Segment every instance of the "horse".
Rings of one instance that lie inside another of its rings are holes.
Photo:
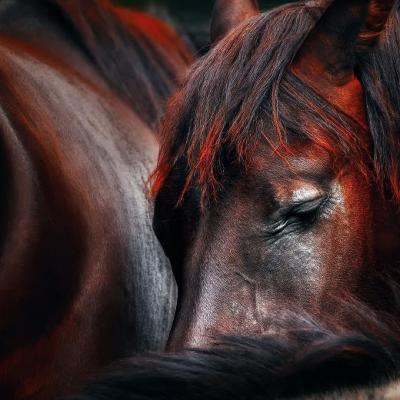
[[[166,100],[177,87],[192,59],[191,50],[168,25],[146,14],[121,9],[106,1],[9,0],[0,2],[0,96],[1,184],[0,323],[0,397],[5,400],[30,399],[41,400],[52,399],[77,389],[83,380],[109,363],[133,352],[163,350],[175,307],[176,288],[169,264],[153,232],[151,224],[153,210],[145,189],[148,174],[154,167],[160,143],[155,128],[164,112]]]
[[[370,387],[399,377],[399,278],[398,274],[399,128],[398,58],[399,4],[392,1],[336,0],[291,3],[260,15],[255,1],[216,1],[212,25],[213,49],[193,66],[184,85],[172,99],[163,126],[161,151],[152,183],[155,200],[154,229],[171,263],[178,285],[178,304],[166,354],[131,359],[111,368],[106,376],[92,384],[73,400],[124,399],[243,399],[308,398],[387,398],[386,386]]]
[[[178,308],[168,346],[170,351],[206,346],[212,338],[224,335],[258,336],[281,331],[290,310],[299,310],[331,325],[352,329],[353,316],[340,304],[361,300],[374,310],[399,312],[389,286],[398,282],[398,217],[391,206],[399,200],[399,140],[396,129],[383,129],[392,101],[380,94],[372,76],[359,71],[358,54],[365,58],[379,39],[394,2],[355,1],[345,5],[341,0],[335,0],[329,6],[327,2],[293,3],[260,15],[253,2],[238,2],[236,6],[223,1],[217,2],[212,23],[213,50],[195,65],[183,88],[173,100],[164,128],[164,138],[153,186],[156,197],[154,224],[156,233],[171,262],[179,287]],[[397,226],[385,239],[391,250],[383,248],[377,223],[387,211]]]

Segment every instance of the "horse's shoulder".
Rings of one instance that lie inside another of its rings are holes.
[[[107,197],[107,201],[95,201],[96,207],[114,209],[120,214],[129,209],[128,202],[136,203],[135,212],[142,213],[147,209],[144,184],[155,162],[158,146],[152,133],[144,122],[109,90],[97,87],[61,64],[42,55],[30,51],[22,44],[0,40],[0,80],[2,87],[0,105],[14,129],[14,133],[24,144],[31,157],[39,157],[54,164],[52,168],[59,171],[59,175],[72,182],[81,182],[78,192],[84,197],[91,196],[99,196],[104,192],[113,193]],[[121,222],[130,230],[134,224],[127,219],[121,217]]]

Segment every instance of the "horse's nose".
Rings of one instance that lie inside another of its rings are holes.
[[[202,348],[211,346],[223,336],[254,335],[260,333],[261,326],[257,322],[253,311],[249,305],[245,303],[241,308],[238,304],[234,310],[230,307],[223,307],[220,301],[218,306],[201,299],[197,301],[197,307],[192,307],[188,306],[178,311],[169,338],[167,345],[167,351],[175,352],[190,348]],[[232,303],[232,301],[227,301],[227,303]]]
[[[209,347],[224,336],[250,336],[260,334],[263,330],[262,319],[260,319],[257,305],[254,301],[254,288],[242,279],[235,280],[231,279],[226,283],[225,276],[201,281],[196,291],[191,293],[187,289],[185,293],[191,294],[181,298],[167,345],[167,350],[173,352],[180,351],[186,348],[192,348]]]
[[[194,316],[189,316],[185,314],[177,318],[170,334],[166,349],[169,352],[177,352],[184,349],[197,348],[203,348],[208,346],[213,342],[215,335],[220,336],[223,332],[216,332],[215,328],[212,327],[205,318],[193,318]]]
[[[169,352],[177,352],[181,351],[185,349],[202,348],[209,346],[211,342],[207,338],[197,334],[195,335],[188,335],[177,335],[171,336],[167,344],[166,351]]]

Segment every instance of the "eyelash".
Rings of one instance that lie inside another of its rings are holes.
[[[281,210],[273,223],[268,226],[265,233],[268,240],[277,240],[283,232],[288,233],[292,233],[300,229],[304,230],[315,223],[329,205],[331,201],[331,196],[329,195],[323,198],[311,200],[311,201],[291,205],[285,209]],[[287,230],[290,226],[292,229],[288,232]],[[302,211],[302,207],[304,207]]]

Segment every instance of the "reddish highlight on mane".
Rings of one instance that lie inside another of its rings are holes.
[[[245,170],[249,165],[254,147],[261,143],[266,143],[276,156],[284,158],[295,151],[298,140],[309,141],[327,150],[335,160],[349,160],[364,174],[373,178],[386,194],[400,201],[399,166],[398,156],[400,147],[397,135],[399,125],[389,130],[373,125],[373,116],[378,108],[384,121],[391,119],[383,113],[388,102],[370,104],[369,99],[376,99],[376,87],[363,79],[362,83],[367,97],[367,115],[369,128],[355,120],[315,91],[292,72],[289,67],[306,37],[315,24],[315,17],[322,14],[321,6],[297,3],[280,7],[251,19],[234,30],[211,50],[209,54],[195,64],[183,87],[170,102],[162,130],[162,146],[157,167],[152,176],[151,192],[154,197],[164,186],[168,177],[175,169],[182,174],[182,164],[185,172],[177,205],[181,203],[192,186],[200,191],[203,204],[218,195],[226,171],[234,165]],[[373,83],[379,81],[379,77],[373,76]],[[366,143],[365,137],[371,138],[370,143]]]

